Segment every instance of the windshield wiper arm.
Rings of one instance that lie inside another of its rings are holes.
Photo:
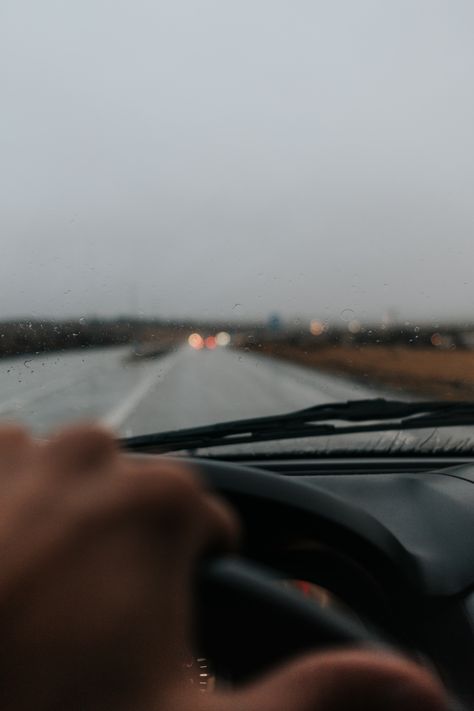
[[[282,439],[329,436],[358,433],[474,425],[474,402],[454,401],[405,401],[375,398],[323,404],[284,414],[225,422],[209,425],[133,437],[121,440],[121,447],[132,450],[148,449],[156,452],[165,452]],[[352,424],[339,425],[340,421]]]

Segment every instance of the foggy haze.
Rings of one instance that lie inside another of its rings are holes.
[[[180,0],[160,1],[84,0],[74,3],[49,0],[3,0],[0,7],[0,235],[0,317],[132,313],[180,318],[267,318],[269,314],[336,319],[347,308],[360,320],[381,319],[388,310],[402,318],[472,318],[474,314],[474,89],[474,5],[466,0],[376,0],[317,2],[302,0]]]

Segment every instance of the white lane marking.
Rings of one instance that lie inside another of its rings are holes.
[[[119,429],[142,400],[157,382],[163,378],[169,371],[176,361],[176,354],[175,354],[167,361],[161,361],[159,366],[141,380],[128,394],[126,398],[115,407],[106,415],[100,419],[104,425],[113,429]]]

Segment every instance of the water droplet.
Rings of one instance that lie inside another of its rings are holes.
[[[347,322],[354,320],[356,315],[354,310],[350,308],[345,308],[347,309],[342,310],[340,314],[341,319]]]
[[[81,317],[80,319],[79,317],[79,322],[81,325],[85,324],[86,320],[85,317]]]

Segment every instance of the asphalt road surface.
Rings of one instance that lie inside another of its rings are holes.
[[[325,402],[372,396],[380,393],[347,380],[332,377],[294,365],[228,348],[196,351],[186,345],[158,359],[137,358],[131,363],[129,347],[108,348],[12,358],[0,361],[0,420],[22,420],[37,434],[47,434],[52,428],[80,419],[99,419],[124,436],[206,424],[238,418],[274,414]]]

